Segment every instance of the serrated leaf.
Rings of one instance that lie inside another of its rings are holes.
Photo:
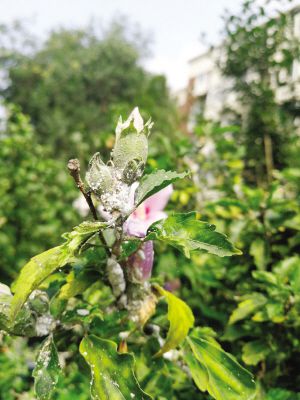
[[[179,173],[172,171],[158,170],[146,175],[142,178],[138,187],[136,191],[135,197],[135,201],[136,207],[149,197],[166,187],[173,182],[179,179],[185,178],[188,174],[187,172]]]
[[[179,249],[189,258],[190,256],[190,252],[196,250],[203,250],[209,253],[217,255],[221,257],[226,256],[230,256],[236,254],[241,254],[240,250],[236,249],[227,238],[225,235],[215,231],[215,226],[202,221],[197,220],[195,212],[181,214],[175,213],[167,217],[166,219],[156,222],[149,227],[146,240],[151,240],[155,239],[163,241]]]
[[[207,390],[212,397],[217,400],[249,400],[254,398],[255,394],[255,383],[251,374],[238,363],[231,355],[212,343],[202,338],[188,337],[187,341],[193,354],[198,362],[199,371],[194,361],[192,365],[191,372],[195,382],[202,391]],[[190,361],[188,357],[187,362]]]
[[[233,324],[247,317],[252,314],[266,304],[267,300],[267,298],[261,294],[259,293],[252,293],[254,294],[248,296],[246,299],[239,303],[238,307],[233,311],[229,319],[229,324]]]
[[[90,367],[92,376],[91,387],[91,398],[97,400],[122,400],[126,399],[145,400],[152,398],[142,390],[134,374],[134,365],[135,361],[132,354],[126,353],[121,354],[117,352],[117,344],[109,340],[102,339],[94,335],[89,335],[82,340],[80,346],[80,352],[83,356]]]
[[[194,324],[194,317],[192,312],[189,306],[183,301],[171,293],[165,290],[159,286],[155,284],[154,288],[160,295],[165,297],[168,305],[168,319],[170,324],[166,340],[163,346],[160,350],[154,357],[159,357],[164,353],[170,350],[176,348],[180,344],[181,344],[186,337],[190,329]]]
[[[51,274],[58,269],[63,267],[72,260],[78,249],[83,242],[106,226],[108,225],[103,222],[84,222],[78,226],[71,232],[64,235],[66,243],[48,250],[32,258],[22,269],[17,280],[13,286],[14,296],[11,303],[11,315],[10,319],[13,320],[27,299],[31,292],[35,289]]]
[[[43,343],[38,355],[35,367],[33,371],[33,376],[35,379],[34,388],[38,399],[42,400],[46,400],[50,399],[54,389],[58,381],[61,372],[61,368],[59,363],[58,354],[52,336],[49,336]]]

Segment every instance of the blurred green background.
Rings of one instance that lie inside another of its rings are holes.
[[[258,384],[257,399],[278,400],[293,400],[300,399],[300,168],[300,69],[299,48],[300,28],[299,7],[288,7],[287,11],[267,14],[267,6],[258,1],[247,0],[235,15],[229,12],[223,16],[223,44],[207,50],[205,57],[214,60],[213,71],[217,71],[219,81],[210,83],[223,90],[218,99],[219,109],[216,114],[209,83],[205,91],[198,87],[201,75],[191,75],[187,86],[182,91],[170,91],[165,76],[148,72],[141,61],[147,52],[147,42],[142,30],[134,34],[126,22],[119,20],[100,34],[93,24],[79,29],[56,29],[44,40],[32,37],[29,30],[22,23],[0,26],[0,68],[3,80],[1,87],[2,111],[0,142],[0,281],[10,285],[26,261],[32,256],[58,243],[62,233],[69,230],[83,219],[73,205],[79,194],[66,170],[67,159],[78,157],[84,170],[91,155],[97,151],[107,156],[114,143],[114,129],[119,115],[127,116],[134,106],[138,105],[144,118],[151,116],[156,124],[150,139],[148,170],[159,168],[191,171],[191,178],[177,184],[168,208],[181,211],[198,210],[201,218],[214,224],[243,251],[243,255],[223,259],[200,252],[187,261],[175,250],[161,246],[156,248],[154,273],[192,307],[199,326],[208,326],[216,331],[224,348],[232,353],[255,374]],[[34,399],[31,376],[34,356],[24,339],[6,337],[0,333],[0,399]],[[175,368],[164,376],[164,382],[148,382],[158,399],[210,399],[183,380],[180,368]],[[89,383],[79,361],[68,364],[55,398],[60,400],[89,399]],[[225,99],[234,93],[234,101],[230,103]]]

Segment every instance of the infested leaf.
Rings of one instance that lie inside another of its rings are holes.
[[[61,368],[59,363],[58,354],[52,336],[49,336],[43,343],[39,353],[37,359],[36,365],[33,371],[33,376],[35,380],[34,386],[36,395],[39,400],[46,400],[51,399],[52,394],[58,381],[59,377],[61,373]]]
[[[32,258],[22,269],[17,280],[13,286],[14,296],[11,303],[10,318],[12,322],[32,291],[37,288],[48,276],[58,269],[63,267],[68,263],[72,261],[74,256],[82,243],[108,225],[103,222],[84,222],[78,226],[71,232],[63,235],[66,241],[66,243],[48,250]]]
[[[100,195],[110,189],[113,184],[113,175],[110,166],[105,165],[101,159],[100,153],[95,153],[91,159],[89,163],[89,167],[86,176],[86,180],[88,184],[91,189],[95,194]]]
[[[91,388],[91,397],[95,400],[122,400],[126,399],[145,400],[149,400],[152,398],[142,390],[135,376],[134,369],[135,360],[132,354],[126,353],[117,353],[117,344],[109,340],[102,339],[94,335],[89,335],[82,340],[80,346],[80,352],[90,366],[92,375]]]

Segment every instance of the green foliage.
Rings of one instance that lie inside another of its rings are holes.
[[[144,274],[142,261],[146,263],[146,268],[152,268],[152,254],[146,250],[150,240],[165,242],[182,249],[184,254],[189,257],[192,250],[203,249],[221,256],[240,253],[223,234],[215,232],[215,227],[196,219],[196,213],[174,213],[167,218],[151,225],[148,236],[144,238],[130,235],[130,230],[124,223],[142,201],[187,173],[182,173],[159,171],[143,180],[133,204],[126,204],[134,183],[141,178],[148,149],[142,149],[145,153],[135,154],[128,146],[127,139],[138,141],[143,135],[146,139],[152,123],[144,123],[136,107],[124,124],[120,119],[116,131],[116,143],[108,163],[104,164],[97,153],[91,160],[87,176],[87,188],[82,183],[77,162],[69,163],[70,172],[92,211],[95,221],[86,221],[77,226],[70,232],[63,235],[65,242],[32,258],[23,268],[13,286],[14,297],[6,285],[1,285],[0,306],[1,327],[11,334],[20,334],[31,337],[49,336],[41,346],[33,373],[37,398],[50,400],[55,385],[59,382],[60,367],[55,342],[62,353],[67,348],[74,362],[77,362],[78,348],[90,367],[92,376],[91,387],[92,398],[109,399],[138,398],[142,400],[153,398],[143,391],[135,375],[134,355],[127,353],[129,344],[137,355],[144,352],[148,355],[140,360],[144,373],[140,374],[143,387],[152,387],[153,395],[162,394],[159,389],[154,390],[153,383],[158,377],[149,378],[157,366],[171,374],[166,383],[174,398],[171,381],[180,378],[179,388],[187,385],[189,392],[188,377],[173,366],[165,366],[164,357],[183,356],[183,349],[179,347],[194,324],[193,312],[186,303],[168,291],[157,285],[150,285],[149,276]],[[107,222],[99,221],[93,201],[101,201]],[[168,306],[167,316],[157,303],[161,295],[166,299]],[[135,268],[139,268],[137,278],[130,272]],[[218,390],[212,382],[209,390]],[[162,361],[148,362],[153,357]],[[108,173],[111,183],[106,186]],[[175,378],[171,378],[174,368],[176,372]],[[153,332],[147,338],[147,329]],[[141,344],[145,344],[145,349],[141,350]],[[164,325],[169,319],[169,326]],[[166,329],[167,333],[160,334]]]
[[[92,31],[59,31],[27,54],[2,52],[0,61],[11,80],[2,95],[18,104],[29,114],[35,130],[15,106],[10,108],[8,122],[0,132],[0,248],[1,282],[11,283],[20,267],[35,254],[12,287],[15,297],[6,285],[0,284],[0,329],[7,333],[0,335],[0,397],[6,400],[44,398],[60,400],[89,400],[92,376],[92,396],[103,398],[151,398],[162,400],[218,399],[295,400],[299,397],[300,296],[299,251],[300,246],[299,171],[299,143],[290,118],[297,115],[296,103],[278,105],[270,80],[283,75],[279,71],[288,70],[298,50],[288,34],[290,17],[282,15],[266,20],[257,2],[253,0],[245,2],[243,14],[227,20],[227,38],[224,47],[228,57],[224,70],[233,80],[239,103],[233,119],[239,126],[220,126],[218,122],[200,121],[190,138],[176,133],[174,113],[163,77],[149,75],[140,65],[141,48],[136,38],[130,39],[127,30],[114,29],[100,36]],[[77,196],[71,177],[67,177],[65,161],[76,153],[83,160],[98,150],[85,177],[96,208],[103,202],[102,196],[108,194],[106,211],[111,213],[111,224],[86,222],[65,235],[66,243],[42,253],[46,249],[57,245],[61,233],[76,225],[76,214],[70,205]],[[169,217],[152,225],[146,238],[130,236],[122,231],[122,225],[130,213],[145,199],[175,181]],[[148,130],[139,131],[140,117],[117,130],[116,146],[107,164],[108,153],[113,147],[113,126],[121,112],[126,112],[138,103],[156,122],[151,145],[146,144]],[[138,282],[129,274],[133,261],[143,261],[144,240],[154,240],[155,259],[152,281]],[[130,184],[140,179],[133,208],[127,210]],[[46,337],[43,346],[50,349],[51,357],[44,363],[43,351],[39,352],[41,337]],[[255,396],[253,378],[236,360],[248,366],[257,381]],[[191,171],[191,181],[179,180],[187,175],[167,170]],[[11,325],[8,320],[16,307],[20,309]],[[58,353],[64,373],[59,378]],[[121,287],[121,294],[116,297],[113,286]],[[195,328],[186,336],[195,322],[203,327]],[[34,395],[32,373],[33,368],[36,382]],[[243,255],[226,238],[231,238]],[[145,166],[147,174],[140,180]],[[250,79],[253,71],[258,79]],[[165,296],[167,306],[159,298]]]
[[[8,120],[5,128],[0,133],[0,224],[1,228],[0,237],[0,248],[6,250],[0,252],[1,280],[7,282],[16,276],[17,272],[27,259],[49,247],[55,246],[62,232],[76,224],[76,212],[70,207],[66,208],[66,204],[71,204],[76,197],[76,192],[74,186],[70,180],[64,164],[55,159],[50,158],[48,150],[40,146],[36,139],[36,135],[31,126],[28,118],[21,114],[17,108],[12,107],[8,109]]]
[[[119,354],[117,351],[117,344],[111,341],[102,339],[93,335],[91,335],[84,338],[80,345],[80,351],[83,356],[91,368],[92,379],[91,388],[91,393],[92,399],[107,400],[117,400],[134,398],[140,400],[145,400],[152,398],[141,389],[136,379],[134,372],[134,358],[132,354]]]
[[[51,146],[52,155],[63,159],[77,155],[84,158],[101,146],[111,149],[113,137],[111,133],[120,114],[127,114],[134,104],[139,104],[141,109],[147,111],[157,123],[161,132],[165,134],[174,131],[175,112],[173,104],[169,97],[165,76],[149,74],[141,65],[141,60],[145,55],[146,41],[140,34],[121,22],[112,24],[107,30],[100,33],[98,26],[89,26],[84,29],[63,29],[55,31],[42,44],[39,39],[33,38],[30,50],[21,44],[27,32],[16,33],[13,28],[6,28],[0,48],[0,65],[9,74],[8,86],[0,92],[6,100],[20,106],[23,112],[30,116],[40,142]],[[14,34],[14,42],[18,51],[11,49],[9,40],[4,39]]]
[[[196,213],[192,212],[191,213],[181,214],[173,214],[164,220],[152,224],[148,231],[147,239],[157,239],[165,242],[183,251],[186,257],[190,257],[190,252],[194,250],[203,250],[221,257],[226,256],[230,256],[236,254],[241,254],[241,252],[237,249],[227,240],[226,236],[215,231],[215,226],[196,219]]]
[[[258,0],[245,0],[238,15],[226,14],[225,19],[225,55],[222,67],[224,74],[233,80],[233,88],[237,93],[240,107],[238,111],[232,110],[235,120],[241,124],[241,135],[245,150],[245,177],[248,182],[262,184],[271,181],[273,168],[278,169],[288,165],[288,155],[292,153],[290,146],[295,144],[297,140],[294,119],[297,114],[288,104],[293,101],[296,93],[291,83],[294,60],[299,59],[299,39],[293,32],[293,12],[274,12],[274,9],[279,10],[284,3],[287,7],[290,1],[274,0],[261,5]],[[291,94],[278,101],[279,92],[284,86]]]

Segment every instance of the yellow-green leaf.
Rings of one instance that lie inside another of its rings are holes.
[[[91,285],[95,282],[95,275],[86,271],[83,271],[76,275],[74,271],[72,271],[68,274],[67,278],[67,282],[61,287],[59,294],[59,299],[64,300],[66,300],[72,297],[74,297],[82,293]]]
[[[117,344],[111,341],[100,338],[94,335],[89,335],[82,340],[80,346],[80,352],[83,356],[90,367],[92,376],[91,387],[91,398],[97,400],[128,400],[132,399],[137,400],[149,400],[152,398],[142,390],[134,374],[134,365],[135,361],[133,355],[128,353],[117,353]]]
[[[58,269],[61,268],[71,261],[83,242],[84,242],[96,233],[107,226],[107,223],[101,222],[85,222],[74,228],[73,231],[64,235],[66,241],[63,245],[52,248],[34,257],[23,267],[17,280],[13,286],[14,296],[11,303],[10,318],[12,322],[32,291],[39,287],[40,284],[51,274]]]
[[[265,305],[267,301],[266,297],[259,293],[253,293],[241,302],[240,302],[238,306],[232,313],[229,319],[229,324],[233,324],[240,320],[241,320],[247,317],[252,314],[260,308]]]
[[[13,287],[15,294],[11,302],[10,319],[13,320],[27,299],[31,292],[37,288],[51,273],[67,264],[73,258],[73,253],[70,254],[67,250],[65,245],[61,245],[46,251],[32,258],[22,269],[18,278]]]
[[[234,357],[209,341],[198,337],[188,337],[187,341],[194,356],[197,361],[198,366],[193,359],[192,363],[190,353],[186,359],[190,369],[191,373],[194,380],[199,389],[203,391],[207,390],[212,397],[217,400],[250,400],[254,398],[255,394],[255,383],[251,374],[236,361]]]
[[[155,284],[154,289],[162,296],[164,296],[168,304],[168,319],[170,324],[166,340],[163,346],[160,350],[155,356],[157,357],[170,350],[176,348],[180,344],[181,344],[186,337],[190,329],[194,324],[194,317],[192,312],[189,306],[183,301],[171,293],[165,290],[159,286]]]

